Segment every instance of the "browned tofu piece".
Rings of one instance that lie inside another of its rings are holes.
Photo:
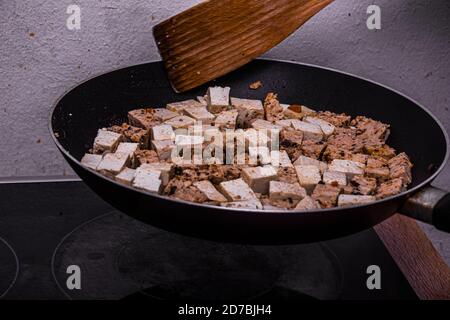
[[[215,202],[215,203],[226,202],[227,200],[221,193],[217,191],[217,190],[211,182],[207,180],[203,180],[203,181],[194,182],[193,185],[199,189],[208,199],[208,201]]]
[[[187,201],[198,203],[204,203],[208,201],[207,196],[189,181],[185,181],[177,179],[172,179],[169,183],[165,188],[163,193],[175,198]]]
[[[287,199],[277,199],[262,197],[261,201],[265,210],[289,210],[294,209],[297,204],[298,204],[300,200],[296,199],[289,198]]]
[[[269,190],[269,199],[280,200],[292,199],[295,200],[301,200],[307,195],[306,190],[297,183],[288,183],[277,181],[270,181]]]
[[[118,133],[122,134],[125,139],[124,140],[128,142],[139,143],[141,149],[145,149],[148,148],[149,136],[149,131],[148,129],[144,129],[137,127],[132,126],[126,123],[121,124],[123,125],[117,126],[113,126],[108,130]]]
[[[342,127],[346,126],[350,124],[351,117],[345,114],[344,113],[340,114],[333,113],[329,111],[325,111],[323,112],[319,112],[314,116],[328,122],[332,124],[337,127]]]
[[[268,93],[265,99],[264,104],[265,117],[267,121],[273,122],[275,121],[282,120],[284,117],[283,111],[284,111],[279,102],[277,98],[277,94],[272,93]]]
[[[346,128],[336,127],[335,132],[327,139],[328,146],[336,146],[335,150],[330,150],[329,153],[331,153],[337,150],[341,151],[342,150],[353,153],[363,153],[365,145],[362,139],[358,139],[358,133],[357,129],[353,128]],[[342,154],[342,158],[344,158],[345,154]]]
[[[143,165],[141,164],[152,163],[159,163],[160,161],[157,153],[153,150],[140,150],[136,151],[135,155],[138,161],[138,164]]]
[[[280,149],[286,151],[292,161],[297,160],[302,153],[301,149],[301,145],[303,140],[303,133],[299,131],[293,130],[282,130],[280,133]]]
[[[364,195],[369,195],[374,194],[377,188],[377,180],[374,178],[366,177],[359,175],[355,175],[350,181],[350,183],[353,187],[353,193]]]
[[[145,109],[140,109],[132,110],[128,112],[128,120],[130,125],[146,129],[150,129],[152,127],[161,123],[161,121],[156,119],[154,115],[154,112],[152,108],[147,108]]]
[[[315,187],[315,188],[311,196],[314,199],[318,201],[323,208],[330,208],[336,206],[337,204],[338,197],[341,191],[341,188],[330,185],[326,185],[320,184]]]
[[[295,168],[293,167],[279,167],[278,170],[277,175],[278,173],[278,180],[283,182],[292,183],[298,183],[298,179]]]
[[[237,125],[242,128],[248,128],[251,126],[251,122],[257,119],[264,119],[264,110],[262,102],[259,100],[255,100],[235,98],[231,97],[231,102],[232,106],[238,111]]]
[[[322,142],[317,142],[309,140],[305,140],[307,141],[303,141],[301,148],[301,152],[304,156],[309,157],[315,159],[319,159],[321,156],[323,152],[326,147],[326,143]]]
[[[307,196],[304,198],[296,205],[295,210],[314,210],[321,209],[321,207],[318,201],[309,196]]]
[[[370,155],[376,157],[380,157],[388,160],[394,157],[395,157],[396,153],[395,149],[387,145],[379,146],[369,146],[365,145],[364,148],[365,152]]]
[[[352,120],[351,125],[357,128],[359,133],[359,138],[363,139],[365,145],[372,146],[383,146],[385,143],[390,133],[389,125],[383,123],[363,116],[359,116]]]
[[[406,186],[412,182],[412,178],[411,169],[413,166],[408,156],[404,153],[400,153],[400,154],[389,160],[388,163],[390,174],[390,179],[402,178],[403,185]]]
[[[377,190],[376,197],[377,199],[381,199],[389,197],[400,193],[404,191],[405,189],[403,182],[401,178],[397,178],[392,180],[391,180],[381,183]]]

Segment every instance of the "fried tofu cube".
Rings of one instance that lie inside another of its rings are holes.
[[[338,199],[338,206],[350,206],[355,205],[364,204],[372,202],[376,200],[377,199],[373,196],[355,195],[341,194]]]
[[[138,143],[120,142],[116,150],[116,153],[125,153],[129,154],[132,166],[136,166],[138,160],[137,159],[136,154],[137,152],[140,148]]]
[[[228,109],[230,102],[230,87],[220,87],[217,86],[213,87],[209,87],[206,94],[207,108],[210,113],[216,114]]]
[[[279,200],[290,199],[297,200],[301,200],[307,196],[306,190],[297,183],[292,183],[294,184],[283,182],[271,180],[269,186],[269,195],[270,199]]]
[[[263,205],[261,203],[258,199],[254,199],[250,200],[229,202],[227,202],[219,204],[223,207],[233,208],[240,209],[250,209],[261,210],[263,209]]]
[[[247,183],[254,192],[264,194],[269,194],[269,185],[270,181],[274,180],[278,180],[277,170],[271,166],[260,167],[247,167],[242,170],[242,176],[243,180]]]
[[[165,108],[154,108],[153,111],[154,118],[162,122],[166,121],[177,116],[179,116],[179,113],[171,111]]]
[[[148,164],[142,164],[140,168],[154,171],[158,171],[161,173],[160,178],[161,181],[163,186],[165,186],[168,184],[174,173],[174,168],[175,166],[171,163],[150,163]]]
[[[239,179],[232,180],[221,182],[219,185],[219,191],[230,201],[236,201],[253,200],[257,199],[255,194],[253,191],[243,179],[239,178]]]
[[[203,124],[211,124],[215,118],[215,115],[214,115],[207,110],[206,107],[188,107],[183,110],[184,114],[202,123]]]
[[[304,140],[309,140],[317,142],[320,142],[323,138],[323,132],[320,126],[315,124],[309,123],[302,121],[296,121],[291,123],[294,129],[302,132]]]
[[[264,119],[264,110],[262,102],[259,100],[244,99],[236,98],[231,97],[231,102],[232,106],[238,111],[237,124],[239,127],[246,128],[250,127],[252,121],[256,119]]]
[[[329,166],[329,171],[342,172],[346,174],[348,179],[350,179],[354,176],[357,175],[363,175],[364,173],[365,165],[359,162],[357,162],[349,160],[346,160],[334,159]]]
[[[259,147],[249,147],[248,152],[249,150],[249,160],[250,164],[256,164],[258,163],[262,165],[266,165],[271,163],[272,161],[271,155],[268,147]]]
[[[156,152],[160,160],[166,160],[171,158],[172,152],[172,151],[175,147],[175,145],[173,141],[169,140],[152,140],[151,145],[152,143],[152,147]]]
[[[297,205],[295,208],[295,210],[312,210],[321,209],[320,204],[316,200],[309,196],[305,196]]]
[[[196,123],[196,120],[190,117],[182,115],[183,116],[178,116],[171,119],[165,122],[164,123],[164,124],[169,125],[176,129],[186,129]]]
[[[216,203],[227,202],[227,200],[214,186],[209,180],[204,180],[202,181],[194,182],[193,185],[198,189],[205,195],[208,200]]]
[[[293,165],[289,157],[289,156],[285,150],[277,151],[279,150],[272,150],[271,152],[270,150],[271,160],[271,165],[277,167],[279,166],[284,167],[293,167]]]
[[[307,190],[308,194],[310,194],[321,180],[322,179],[320,171],[318,167],[317,166],[309,165],[297,165],[299,166],[295,166],[295,168],[300,185]]]
[[[122,183],[126,185],[131,186],[135,176],[135,170],[130,168],[124,168],[119,174],[115,176],[115,180],[120,183]]]
[[[146,129],[150,129],[153,126],[161,123],[161,121],[157,120],[155,117],[153,108],[149,108],[145,109],[140,109],[132,110],[128,112],[128,121],[130,125]]]
[[[235,129],[238,115],[238,111],[236,110],[227,110],[220,113],[219,113],[215,119],[214,124],[217,127],[221,129]]]
[[[207,105],[206,95],[202,96],[197,96],[197,99],[198,101],[201,105],[206,107]]]
[[[199,102],[195,100],[191,99],[188,100],[187,100],[176,102],[170,103],[166,105],[166,109],[167,109],[170,111],[181,114],[185,108],[192,107],[203,107],[203,105]]]
[[[153,127],[150,129],[151,135],[151,139],[154,140],[174,140],[175,136],[175,134],[171,125],[167,124],[161,124],[163,125],[158,125]]]
[[[333,134],[335,130],[335,126],[332,124],[328,122],[318,118],[312,117],[306,117],[304,121],[308,123],[314,124],[319,126],[326,137],[328,137],[332,134]]]
[[[273,129],[276,133],[277,132],[281,131],[283,127],[279,125],[273,124],[270,122],[265,120],[259,119],[257,119],[251,123],[251,125],[254,129],[259,130],[267,130],[270,136],[270,133]]]
[[[330,185],[318,184],[315,188],[311,196],[314,199],[318,201],[322,208],[330,208],[336,206],[339,194],[341,193],[341,188],[339,187],[334,186]]]
[[[99,129],[96,137],[94,141],[93,149],[93,153],[97,154],[101,154],[105,152],[115,152],[116,149],[123,136],[121,134],[110,131],[103,129]]]
[[[377,199],[383,199],[388,197],[393,196],[402,192],[406,189],[401,178],[397,178],[392,180],[391,180],[381,183],[378,188],[377,191],[376,195],[375,195]]]
[[[295,162],[294,161],[294,166],[303,165],[312,165],[318,167],[321,173],[325,172],[328,168],[328,164],[325,162],[320,161],[316,159],[304,156],[299,156]]]
[[[143,190],[154,193],[160,193],[162,185],[162,183],[160,179],[161,173],[160,171],[156,171],[140,167],[136,168],[135,177],[132,183],[132,186],[137,188]]]
[[[342,172],[326,171],[323,174],[323,182],[330,185],[337,186],[345,187],[347,184],[347,178],[346,174]]]
[[[112,177],[116,175],[122,171],[130,162],[130,158],[128,153],[106,153],[103,157],[97,168],[97,171],[108,176]]]
[[[85,166],[91,169],[96,170],[103,157],[102,155],[94,154],[85,154],[81,160],[81,163]]]

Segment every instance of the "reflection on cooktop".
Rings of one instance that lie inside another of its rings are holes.
[[[41,183],[0,185],[0,234],[13,246],[21,264],[17,281],[4,297],[8,299],[90,299],[95,298],[136,299],[225,299],[238,298],[256,301],[260,300],[341,299],[417,299],[408,283],[373,230],[369,230],[347,237],[316,244],[293,246],[247,246],[218,243],[176,235],[141,223],[117,212],[93,193],[82,182],[59,182],[55,183]],[[0,296],[13,281],[16,268],[15,255],[0,241]],[[366,268],[373,264],[380,266],[382,273],[382,290],[368,290]],[[68,290],[66,284],[68,278],[67,267],[74,264],[81,267],[81,290]]]
[[[17,278],[19,270],[19,265],[17,256],[12,247],[2,238],[0,238],[0,298],[4,297],[13,285]]]

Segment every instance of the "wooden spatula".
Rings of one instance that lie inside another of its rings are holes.
[[[247,63],[270,49],[283,40],[333,0],[207,0],[155,26],[152,30],[170,80],[175,90],[181,92],[189,90],[227,73]]]

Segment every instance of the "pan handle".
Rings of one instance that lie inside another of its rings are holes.
[[[400,213],[410,217],[433,225],[438,229],[450,233],[450,192],[431,186],[428,186],[423,189],[409,198],[400,209]]]

